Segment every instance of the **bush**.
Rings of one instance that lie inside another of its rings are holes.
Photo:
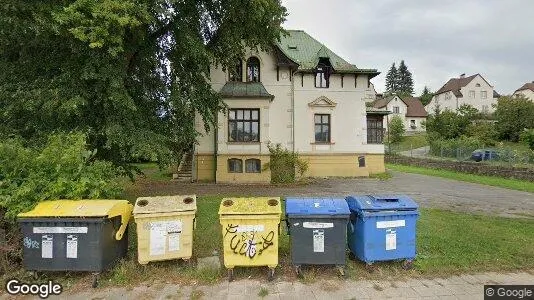
[[[115,179],[118,173],[117,169],[109,162],[93,160],[96,151],[90,151],[86,149],[85,136],[79,133],[51,135],[44,147],[39,149],[27,147],[18,139],[10,139],[0,142],[0,210],[5,210],[5,218],[7,222],[13,224],[18,213],[30,210],[40,201],[58,199],[111,198],[118,196],[121,192],[120,186]]]
[[[500,97],[496,107],[495,115],[497,122],[496,126],[498,133],[500,139],[515,142],[519,141],[519,137],[525,128],[534,128],[534,103],[528,99],[523,97]]]
[[[472,152],[477,149],[482,148],[485,146],[479,139],[472,137],[467,137],[463,136],[463,137],[456,139],[443,140],[437,139],[429,139],[430,153],[431,155],[443,157],[450,157],[454,158],[463,159],[469,158]]]
[[[308,169],[308,162],[300,159],[297,153],[285,149],[279,144],[273,145],[268,143],[268,148],[270,152],[270,162],[263,165],[264,170],[270,169],[271,173],[271,183],[291,183],[295,182],[297,172],[301,178]]]
[[[402,142],[405,131],[404,123],[402,118],[398,116],[394,116],[388,125],[389,137],[389,142],[394,144]]]
[[[527,144],[530,150],[534,150],[534,129],[524,129],[520,136],[520,140],[524,143]]]
[[[473,137],[479,140],[483,144],[487,146],[495,146],[496,144],[497,132],[494,124],[490,121],[483,120],[479,120],[473,122],[467,126],[466,133],[468,136]]]

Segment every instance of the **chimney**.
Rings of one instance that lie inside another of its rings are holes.
[[[460,78],[465,78],[465,73],[464,73],[460,75]]]

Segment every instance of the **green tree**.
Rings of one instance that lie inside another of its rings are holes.
[[[525,97],[512,97],[502,96],[497,103],[495,113],[495,117],[497,121],[496,126],[499,138],[502,140],[507,140],[517,142],[524,129],[529,129],[534,128],[534,103]]]
[[[287,13],[279,0],[219,1],[93,0],[49,1],[4,0],[0,9],[0,140],[9,136],[20,136],[27,143],[44,143],[49,133],[76,130],[85,133],[90,149],[97,149],[97,157],[122,164],[134,155],[155,154],[162,163],[169,161],[196,139],[193,117],[198,113],[208,125],[214,123],[216,114],[223,106],[219,96],[212,89],[209,81],[211,65],[228,67],[235,63],[234,58],[243,56],[246,48],[268,50],[283,31],[280,26]]]
[[[394,116],[391,120],[388,125],[389,137],[389,142],[393,144],[396,144],[402,142],[404,136],[405,130],[404,122],[402,118],[398,116]]]
[[[449,110],[441,111],[439,107],[436,107],[434,113],[427,118],[426,124],[426,129],[429,139],[455,139],[466,134],[468,126],[471,124],[471,121],[477,118],[478,112],[476,109],[469,105],[463,104],[456,112]]]
[[[434,95],[427,86],[425,86],[422,93],[420,97],[420,99],[423,105],[424,106],[428,105],[431,101]]]
[[[520,136],[520,140],[527,145],[528,145],[529,149],[534,150],[534,129],[525,129],[521,134]]]
[[[413,95],[414,91],[414,84],[413,80],[412,75],[405,63],[404,60],[401,60],[398,70],[397,75],[397,80],[398,84],[397,87],[398,91],[397,92],[408,95]]]
[[[398,84],[398,74],[397,69],[395,65],[395,63],[394,62],[388,71],[386,77],[386,93],[391,94],[396,93],[398,89],[397,82]]]

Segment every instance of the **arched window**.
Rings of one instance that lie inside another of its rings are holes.
[[[232,159],[228,159],[228,172],[231,173],[242,173],[243,171],[243,163],[241,159],[231,158]]]
[[[261,171],[261,161],[258,159],[249,159],[245,160],[245,172],[248,173],[260,173]]]
[[[236,62],[235,66],[229,70],[229,81],[242,81],[242,70],[243,64],[241,59],[238,59]]]
[[[260,62],[258,58],[254,57],[250,57],[247,61],[247,82],[260,82]]]

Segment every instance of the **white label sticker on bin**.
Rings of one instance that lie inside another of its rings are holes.
[[[170,252],[175,251],[179,251],[180,249],[180,233],[169,233],[168,236],[168,251]]]
[[[150,239],[149,245],[150,243],[149,256],[165,255],[165,247],[167,236],[167,222],[150,222]]]
[[[262,232],[266,229],[264,229],[264,225],[240,225],[236,228],[236,232],[242,233],[243,232]]]
[[[389,228],[400,227],[404,227],[405,225],[405,220],[397,220],[393,221],[380,221],[376,222],[376,226],[378,229]]]
[[[386,237],[385,250],[395,250],[396,248],[396,232],[393,230],[388,229],[386,232]]]
[[[313,230],[313,251],[316,252],[324,252],[324,230],[316,229],[318,230]]]
[[[78,257],[77,253],[78,247],[78,241],[77,243],[78,237],[74,235],[68,235],[67,238],[66,253],[66,257],[69,258],[76,258]]]
[[[33,227],[33,233],[36,234],[70,234],[68,233],[84,234],[88,232],[88,227]]]
[[[334,226],[334,224],[333,223],[329,223],[311,222],[303,222],[303,227],[306,228],[333,228]]]
[[[182,231],[182,222],[180,221],[167,221],[167,225],[166,225],[168,234],[169,233],[181,233]]]
[[[53,258],[53,236],[51,235],[43,235],[42,238],[42,244],[41,246],[42,252],[41,254],[42,258]]]

